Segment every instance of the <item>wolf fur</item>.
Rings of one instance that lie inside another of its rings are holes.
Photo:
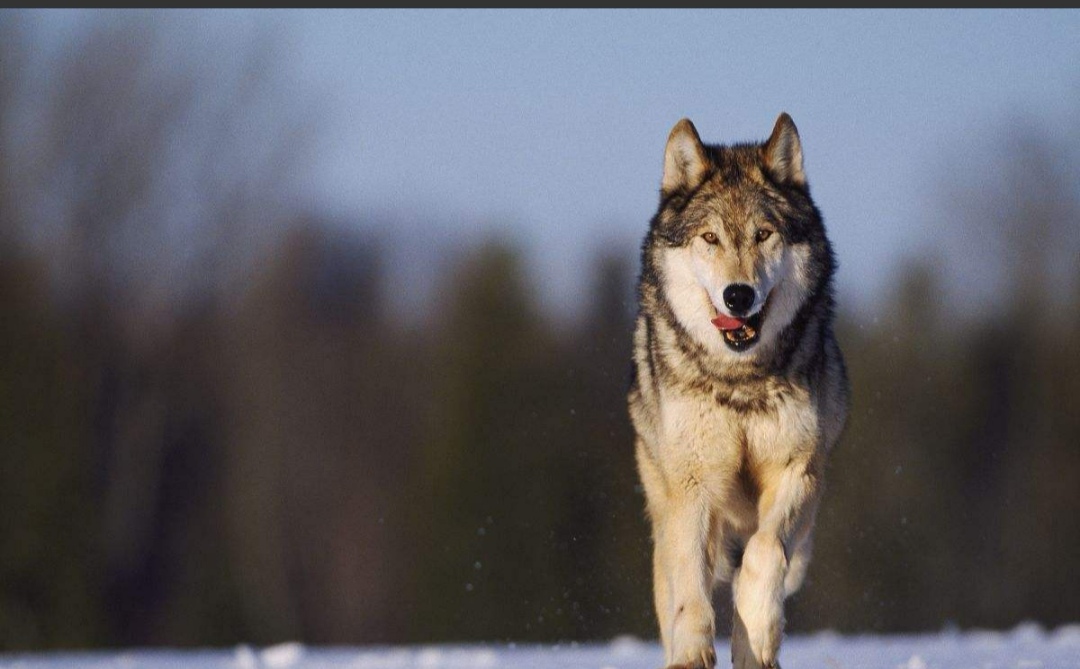
[[[783,601],[801,585],[809,561],[815,516],[824,484],[826,458],[846,421],[849,393],[843,358],[833,333],[833,276],[836,264],[819,211],[812,200],[804,172],[801,141],[791,117],[783,113],[766,142],[705,146],[688,118],[676,123],[666,145],[659,206],[643,242],[638,290],[639,308],[633,339],[634,379],[627,399],[636,437],[636,460],[652,528],[655,607],[667,666],[691,669],[714,667],[715,616],[711,598],[717,583],[731,582],[733,598],[731,658],[737,669],[777,667],[784,622]],[[732,310],[731,286],[742,289],[741,311]]]

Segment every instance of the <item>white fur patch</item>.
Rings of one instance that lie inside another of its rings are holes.
[[[781,262],[777,266],[775,276],[771,277],[775,284],[770,297],[769,312],[762,329],[762,341],[772,341],[792,320],[804,301],[807,292],[811,287],[808,272],[810,249],[804,246],[795,247],[785,246]]]
[[[662,271],[665,277],[665,295],[679,323],[700,343],[711,353],[720,356],[732,356],[736,355],[727,348],[720,333],[710,320],[715,317],[716,308],[710,295],[699,276],[700,270],[695,265],[692,248],[685,248],[664,249],[662,259]]]

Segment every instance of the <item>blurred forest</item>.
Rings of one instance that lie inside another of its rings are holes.
[[[636,255],[597,257],[587,317],[567,325],[547,316],[533,300],[521,247],[497,239],[449,258],[436,304],[421,327],[407,327],[391,315],[383,241],[281,196],[305,161],[311,123],[263,113],[276,102],[265,51],[254,43],[248,59],[223,72],[202,72],[175,58],[166,37],[139,23],[93,31],[44,70],[28,50],[17,13],[0,20],[0,575],[0,650],[299,641],[316,644],[607,639],[625,633],[654,639],[648,540],[625,406]],[[1000,145],[1006,168],[985,185],[969,178],[943,215],[943,249],[963,249],[969,236],[994,240],[1002,290],[992,309],[971,313],[949,290],[944,257],[915,257],[875,315],[841,312],[840,332],[855,390],[850,426],[833,456],[810,579],[790,605],[790,630],[901,631],[962,627],[1005,627],[1030,619],[1049,626],[1080,619],[1080,443],[1080,198],[1075,179],[1080,140],[1065,146],[1030,127]]]

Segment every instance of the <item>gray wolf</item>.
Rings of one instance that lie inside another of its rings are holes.
[[[730,583],[733,600],[731,658],[737,669],[776,667],[784,626],[783,601],[800,586],[809,563],[815,516],[823,489],[827,456],[843,429],[849,405],[847,374],[833,329],[835,257],[805,177],[800,136],[791,118],[783,112],[766,142],[706,146],[689,119],[680,120],[670,132],[665,151],[659,205],[642,245],[637,315],[633,337],[633,379],[627,401],[636,436],[635,456],[652,530],[655,610],[668,667],[698,669],[715,666],[713,591],[721,583]]]

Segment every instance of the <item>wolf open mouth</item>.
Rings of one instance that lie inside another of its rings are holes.
[[[768,306],[768,299],[765,305],[755,314],[745,319],[730,317],[721,314],[712,319],[712,323],[721,331],[725,344],[734,351],[745,351],[758,342],[765,313]]]
[[[741,324],[739,327],[732,329],[720,328],[726,345],[730,348],[737,351],[745,350],[757,343],[760,337],[761,324],[763,319],[763,310],[744,320],[740,320]]]

